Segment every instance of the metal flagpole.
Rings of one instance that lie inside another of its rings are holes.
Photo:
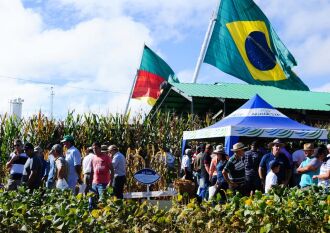
[[[136,72],[132,87],[129,95],[125,110],[125,114],[123,115],[126,115],[129,107],[131,97],[132,97],[133,92],[136,82],[138,73],[138,69],[137,72]],[[142,58],[144,49],[145,47],[145,42],[143,45],[142,54],[141,52],[141,56],[140,67],[142,63]]]
[[[132,87],[130,91],[129,97],[127,102],[124,115],[126,116],[130,102],[131,96],[132,98],[133,90],[134,88],[136,83],[137,77],[138,70],[137,72],[136,70],[135,78],[134,78]]]
[[[205,56],[206,50],[209,43],[209,42],[214,25],[217,19],[218,10],[220,5],[221,0],[219,0],[216,10],[214,11],[210,20],[206,34],[203,42],[199,57],[198,58],[196,66],[194,71],[192,83],[196,83],[197,79],[200,69],[202,63]]]

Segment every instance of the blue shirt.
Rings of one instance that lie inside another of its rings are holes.
[[[245,172],[245,176],[248,177],[255,178],[253,177],[258,177],[258,170],[259,166],[262,156],[261,152],[249,150],[250,151],[246,151],[244,156]]]
[[[81,165],[81,155],[78,149],[73,146],[72,146],[67,150],[66,154],[65,159],[68,163],[69,170],[68,179],[67,184],[68,182],[69,188],[74,189],[77,183],[78,179],[78,175],[74,166]]]
[[[271,169],[270,166],[270,162],[274,160],[275,160],[279,163],[280,167],[280,169],[278,173],[276,174],[278,178],[278,183],[281,184],[285,179],[286,170],[291,168],[289,161],[285,155],[281,153],[276,157],[271,153],[267,153],[269,154],[265,154],[262,158],[259,166],[266,170],[268,175],[268,173]]]
[[[312,166],[317,168],[317,170],[313,171],[308,171],[302,174],[301,176],[301,180],[299,184],[302,188],[307,186],[314,185],[312,184],[316,185],[318,184],[318,180],[316,179],[313,180],[312,178],[314,175],[318,175],[320,172],[320,167],[322,163],[316,158],[311,158],[307,157],[301,164],[300,167],[305,167],[310,164]]]
[[[216,165],[217,175],[217,182],[220,184],[222,184],[226,182],[223,176],[222,171],[225,166],[227,162],[228,161],[218,161],[220,162]]]

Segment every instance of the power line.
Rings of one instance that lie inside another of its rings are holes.
[[[60,86],[58,85],[53,83],[40,81],[28,79],[14,77],[2,75],[0,75],[0,78],[3,79],[9,79],[16,80],[33,83],[48,85],[53,86]],[[106,93],[123,94],[130,94],[127,92],[113,91],[97,89],[87,88],[80,87],[68,85],[65,86],[65,87],[82,90],[88,91],[101,92]]]

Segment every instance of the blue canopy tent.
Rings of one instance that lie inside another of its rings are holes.
[[[328,130],[316,128],[302,124],[289,118],[274,108],[258,95],[256,95],[231,114],[218,122],[208,127],[193,131],[183,131],[183,140],[192,140],[225,137],[226,152],[230,154],[230,149],[238,140],[240,136],[247,137],[279,138],[306,139],[310,139],[327,140]]]

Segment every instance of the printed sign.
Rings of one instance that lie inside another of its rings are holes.
[[[160,179],[160,175],[155,171],[151,169],[147,168],[140,170],[134,174],[134,179],[143,184],[149,185],[154,183],[158,181]]]

